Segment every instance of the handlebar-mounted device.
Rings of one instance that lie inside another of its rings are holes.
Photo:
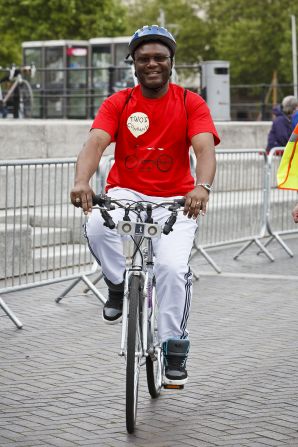
[[[111,229],[115,229],[116,225],[108,211],[116,209],[115,208],[114,202],[120,207],[124,209],[124,215],[123,222],[121,222],[121,228],[118,228],[119,233],[125,235],[141,235],[145,237],[159,237],[161,234],[161,227],[153,222],[152,214],[153,208],[151,203],[146,204],[146,209],[141,203],[133,203],[130,205],[122,205],[118,200],[114,200],[104,194],[92,196],[93,205],[98,205],[104,221],[104,225]],[[185,198],[181,199],[177,199],[168,203],[164,202],[162,204],[156,204],[156,206],[163,206],[167,204],[169,205],[168,210],[172,212],[164,225],[162,232],[166,235],[173,231],[173,227],[177,219],[178,209],[185,205]],[[144,222],[131,222],[129,215],[129,211],[134,211],[139,215],[142,211],[146,211],[146,217]]]

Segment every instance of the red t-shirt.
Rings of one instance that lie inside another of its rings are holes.
[[[117,186],[132,189],[147,195],[165,197],[180,195],[184,195],[194,188],[194,180],[190,171],[189,154],[190,140],[194,135],[204,132],[213,133],[215,144],[220,142],[207,105],[199,95],[189,91],[184,100],[184,88],[171,83],[167,93],[159,99],[144,98],[139,85],[133,89],[126,89],[114,94],[105,100],[101,106],[93,123],[92,128],[102,129],[111,135],[112,141],[116,141],[115,152],[115,161],[107,179],[107,190]]]

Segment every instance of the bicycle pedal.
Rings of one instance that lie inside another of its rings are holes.
[[[184,384],[180,385],[174,384],[163,384],[164,389],[178,389],[180,390],[184,389]]]

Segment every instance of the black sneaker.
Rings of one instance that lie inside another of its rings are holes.
[[[102,317],[105,322],[109,324],[114,324],[120,322],[122,319],[123,297],[124,293],[124,283],[117,285],[112,284],[110,281],[105,278],[105,282],[106,282],[109,288],[108,294],[108,298],[103,308]]]
[[[163,343],[163,348],[165,364],[165,372],[164,383],[170,385],[183,385],[187,382],[188,378],[186,367],[186,362],[189,349],[189,340],[177,339],[170,339]]]
[[[122,318],[123,297],[124,296],[115,298],[111,297],[109,297],[105,304],[103,308],[102,316],[104,321],[110,324],[112,324],[120,322]]]

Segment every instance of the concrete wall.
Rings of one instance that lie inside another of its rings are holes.
[[[63,158],[76,157],[88,135],[89,130],[92,122],[81,120],[24,120],[2,119],[0,122],[0,160],[50,158]],[[221,139],[221,143],[218,147],[222,148],[233,149],[250,148],[257,149],[266,147],[267,136],[271,126],[271,122],[217,122],[216,126]],[[112,153],[114,145],[111,145],[105,153]]]

